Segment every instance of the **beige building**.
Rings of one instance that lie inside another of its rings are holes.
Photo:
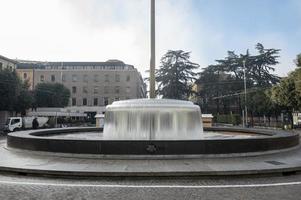
[[[34,89],[34,70],[33,68],[23,69],[18,69],[17,67],[17,71],[16,69],[18,75],[21,80],[25,82],[26,80],[29,85],[29,89],[32,90]]]
[[[18,73],[23,80],[27,80],[31,83],[33,88],[40,83],[60,83],[66,86],[71,91],[71,97],[69,101],[69,106],[97,107],[101,106],[105,106],[112,103],[113,101],[120,100],[142,98],[146,98],[146,86],[142,79],[141,74],[132,65],[128,65],[118,60],[110,60],[106,62],[28,62],[20,62],[17,67]]]
[[[201,102],[200,101],[201,99],[199,95],[197,95],[198,92],[199,93],[201,91],[202,87],[202,85],[195,82],[196,83],[193,83],[192,87],[192,91],[195,93],[196,93],[196,94],[193,94],[189,97],[189,100],[195,103]]]
[[[12,71],[16,69],[16,66],[17,62],[15,61],[0,55],[0,70],[8,69]]]

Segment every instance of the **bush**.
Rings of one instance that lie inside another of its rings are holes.
[[[222,123],[235,125],[239,125],[241,123],[241,119],[240,115],[236,114],[231,114],[233,115],[216,115],[214,118],[216,123]]]

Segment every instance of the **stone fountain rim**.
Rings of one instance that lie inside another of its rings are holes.
[[[103,129],[97,128],[76,128],[50,129],[30,131],[25,131],[8,134],[7,141],[7,146],[12,148],[28,150],[61,153],[82,154],[123,155],[146,155],[150,156],[155,155],[180,155],[178,156],[189,155],[224,154],[261,152],[288,149],[299,145],[299,135],[295,133],[276,130],[268,130],[248,129],[236,128],[214,127],[212,128],[205,128],[206,131],[210,130],[215,131],[228,131],[241,132],[256,133],[261,135],[261,137],[244,138],[218,139],[186,140],[108,140],[92,140],[70,139],[44,137],[45,135],[61,133],[90,132],[100,131]]]
[[[149,99],[143,98],[145,99],[134,99],[126,100],[116,101],[106,107],[106,110],[125,109],[131,108],[132,109],[141,109],[139,108],[147,109],[160,108],[161,110],[176,109],[195,109],[200,110],[199,106],[192,103],[193,102],[183,100],[167,99]]]

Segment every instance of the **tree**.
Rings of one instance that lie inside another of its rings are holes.
[[[294,77],[296,88],[296,92],[300,99],[301,95],[301,68],[297,68],[299,69],[296,69],[293,75]],[[300,107],[299,110],[301,109]],[[301,103],[300,104],[301,106]]]
[[[294,81],[291,77],[287,77],[280,82],[280,84],[272,88],[272,98],[274,101],[276,103],[281,106],[284,106],[287,110],[292,111],[293,109],[297,107],[296,90]]]
[[[17,97],[17,101],[14,106],[14,110],[18,113],[21,113],[21,115],[26,115],[26,111],[27,109],[32,107],[33,106],[34,98],[33,94],[30,90],[29,92],[29,84],[26,80],[25,82],[21,83],[21,85],[19,93]]]
[[[230,96],[238,90],[238,84],[231,84],[236,82],[234,77],[230,74],[228,74],[222,71],[216,71],[216,66],[212,65],[206,68],[200,75],[200,78],[196,82],[196,84],[201,85],[201,89],[198,94],[198,95],[202,97],[202,101],[198,103],[203,111],[207,113],[226,113],[230,111],[229,104],[230,106],[230,101],[237,101],[237,96]],[[222,97],[227,96],[227,99]]]
[[[259,54],[251,55],[248,50],[243,54],[238,55],[233,51],[228,51],[227,56],[223,59],[216,60],[217,64],[208,66],[201,74],[197,82],[197,83],[201,85],[202,90],[199,95],[208,102],[215,102],[215,109],[210,109],[212,113],[226,113],[230,111],[238,112],[240,115],[244,102],[242,96],[244,92],[244,70],[246,75],[246,81],[248,90],[253,96],[255,90],[264,90],[271,87],[279,82],[279,77],[273,74],[274,67],[278,62],[278,55],[280,51],[279,49],[266,49],[262,44],[258,43],[255,48]],[[221,105],[224,109],[220,109]],[[238,110],[233,108],[240,108]],[[228,108],[232,107],[232,109]]]
[[[17,75],[17,74],[14,70],[13,72],[9,70],[5,69],[0,71],[0,94],[1,98],[0,105],[0,110],[13,111],[17,113],[21,113],[22,115],[26,115],[26,110],[32,106],[33,98],[33,97],[29,90],[28,91],[29,86],[27,82],[22,82]]]
[[[297,67],[301,67],[301,54],[297,55],[296,63]]]
[[[36,86],[35,93],[36,106],[41,107],[64,107],[68,105],[69,98],[70,96],[70,90],[63,85],[58,83],[41,83]]]
[[[270,122],[270,117],[274,116],[278,116],[281,112],[281,108],[279,105],[272,101],[271,96],[271,89],[261,89],[263,90],[258,90],[250,91],[247,95],[247,100],[248,100],[247,104],[249,116],[251,116],[251,125],[253,125],[253,117],[259,117],[265,116],[267,117],[269,122]],[[243,96],[242,99],[244,99]]]
[[[20,81],[15,71],[13,72],[12,72],[7,69],[0,71],[0,94],[1,98],[0,105],[0,110],[13,111],[14,109],[15,102],[17,101],[18,91],[19,91]]]
[[[160,68],[156,72],[156,81],[159,83],[158,86],[157,94],[161,95],[165,98],[176,99],[180,99],[187,100],[192,93],[193,93],[192,88],[192,84],[195,79],[196,73],[192,71],[200,67],[199,65],[190,61],[190,52],[185,52],[181,50],[174,51],[170,50],[161,58],[161,64]]]
[[[20,111],[19,109],[17,110],[15,109],[22,105],[22,111],[24,111],[31,106],[31,103],[25,105],[18,101],[22,100],[24,96],[23,95],[28,91],[27,88],[24,88],[25,85],[22,82],[18,77],[15,71],[11,71],[6,69],[0,71],[0,94],[1,98],[0,105],[0,110],[13,111]]]
[[[256,46],[256,50],[257,50],[259,54],[254,56],[246,55],[242,56],[243,60],[245,56],[246,66],[247,70],[248,69],[249,78],[253,81],[254,86],[259,87],[270,87],[275,84],[279,82],[280,78],[275,75],[271,73],[275,71],[275,70],[274,66],[279,63],[277,59],[279,58],[278,53],[279,55],[280,49],[265,49],[263,45],[259,43]]]

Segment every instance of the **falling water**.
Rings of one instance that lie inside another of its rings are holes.
[[[187,101],[160,99],[137,99],[135,100],[117,101],[107,107],[105,118],[104,137],[105,139],[120,140],[189,140],[200,139],[203,132],[200,115],[201,116],[200,108],[192,103]]]

